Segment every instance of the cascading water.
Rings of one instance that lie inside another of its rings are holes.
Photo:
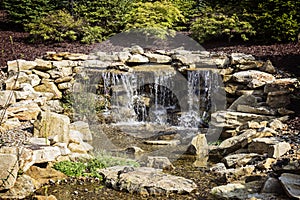
[[[162,70],[125,72],[123,73],[105,70],[99,74],[101,78],[102,86],[102,95],[109,98],[110,106],[105,109],[112,117],[114,123],[119,124],[151,123],[161,125],[176,126],[192,128],[197,128],[209,125],[208,124],[210,113],[215,110],[214,106],[210,101],[219,86],[219,75],[210,70],[195,70],[187,71],[186,77],[179,75],[177,71],[173,70]]]

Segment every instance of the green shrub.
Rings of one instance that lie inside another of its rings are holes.
[[[95,0],[77,0],[74,5],[74,12],[76,16],[81,18],[85,20],[91,27],[92,31],[95,31],[99,33],[100,26],[102,30],[100,31],[103,38],[106,38],[114,34],[122,31],[124,27],[125,21],[124,15],[130,11],[135,0],[99,0],[101,1]],[[99,28],[92,28],[97,27]]]
[[[50,11],[53,11],[55,8],[56,10],[55,5],[53,0],[3,0],[3,3],[4,7],[8,12],[11,20],[16,23],[21,24],[26,24],[31,22],[34,20],[36,20]]]
[[[135,29],[142,30],[142,33],[146,35],[154,35],[160,38],[164,38],[169,35],[173,35],[175,31],[170,31],[168,30],[174,28],[174,23],[184,21],[184,17],[181,13],[179,9],[171,3],[167,1],[155,1],[154,3],[150,2],[140,2],[133,4],[133,8],[126,16],[126,23],[125,30],[129,31],[130,30]]]
[[[213,38],[216,37],[226,36],[229,40],[235,36],[240,36],[244,40],[248,40],[247,36],[255,33],[255,32],[252,26],[249,22],[240,20],[237,14],[227,15],[219,11],[216,11],[210,7],[206,7],[202,12],[198,18],[193,22],[191,26],[192,36],[198,40],[200,43]]]
[[[55,169],[62,172],[68,176],[77,177],[78,177],[82,176],[85,171],[86,167],[84,164],[85,163],[80,162],[64,161],[60,161],[62,162],[55,163],[54,168]]]
[[[28,30],[34,41],[53,41],[57,42],[68,41],[73,41],[77,40],[80,35],[82,31],[82,27],[85,24],[80,20],[76,20],[66,11],[60,10],[58,11],[53,11],[49,12],[49,14],[35,20],[25,25],[26,30]]]

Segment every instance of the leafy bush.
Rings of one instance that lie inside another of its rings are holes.
[[[99,34],[100,26],[102,30],[100,31],[103,38],[105,38],[114,34],[122,31],[124,27],[125,22],[124,18],[125,14],[129,12],[135,0],[103,0],[99,1],[95,0],[77,0],[74,5],[74,12],[76,16],[81,18],[85,20],[89,25],[91,27],[90,30],[95,31]]]
[[[34,20],[36,20],[50,11],[53,11],[55,8],[56,10],[55,5],[53,0],[3,0],[4,8],[7,10],[12,21],[19,24],[26,24],[31,22]]]
[[[80,162],[64,161],[60,161],[62,162],[55,163],[54,168],[55,169],[60,171],[67,175],[67,176],[78,177],[82,176],[85,170],[86,166],[85,167],[84,163]]]
[[[184,17],[181,13],[179,9],[171,3],[167,1],[155,1],[154,3],[150,2],[144,2],[146,3],[140,2],[133,4],[133,9],[129,11],[126,15],[126,23],[125,30],[139,29],[146,35],[154,35],[160,38],[165,38],[166,36],[174,34],[174,32],[168,30],[172,28],[176,22],[184,21]]]
[[[236,14],[228,15],[221,12],[215,11],[212,8],[208,7],[204,10],[203,10],[199,17],[193,22],[191,26],[192,36],[198,40],[199,42],[203,42],[212,38],[217,37],[226,36],[229,40],[235,36],[240,36],[244,40],[248,40],[247,35],[251,35],[255,33],[255,32],[252,26],[249,22],[240,20]]]
[[[82,26],[84,26],[82,20],[75,20],[68,12],[61,10],[57,11],[53,11],[49,12],[49,14],[43,17],[37,19],[25,25],[26,30],[29,30],[30,34],[33,38],[36,41],[43,40],[47,41],[47,40],[59,42],[66,41],[73,41],[77,40],[80,35],[82,31]]]
[[[231,16],[235,14],[239,19],[241,21],[246,22],[251,25],[256,34],[255,40],[264,40],[264,42],[273,41],[293,41],[297,40],[297,35],[300,31],[300,1],[271,0],[259,1],[230,0],[229,0],[205,0],[205,4],[210,7],[214,10],[221,13],[226,13],[226,15]]]

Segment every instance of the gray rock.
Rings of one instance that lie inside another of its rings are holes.
[[[288,93],[284,91],[277,91],[275,92],[270,92],[268,93],[266,102],[268,106],[270,106],[272,108],[281,108],[286,106],[290,104],[290,97]]]
[[[147,158],[147,162],[146,166],[149,167],[159,169],[171,170],[175,168],[167,157],[155,156],[148,156]]]
[[[233,76],[234,80],[240,83],[248,84],[246,85],[250,88],[255,88],[260,87],[266,84],[267,83],[273,82],[275,79],[275,77],[271,74],[268,73],[255,70],[251,70],[247,71],[243,71],[234,73]]]
[[[252,95],[243,95],[241,96],[234,101],[228,109],[230,110],[237,111],[237,107],[240,105],[249,105],[253,106],[257,105],[257,97],[256,97]]]
[[[17,174],[19,169],[18,160],[17,156],[12,154],[2,154],[1,152],[0,157],[1,162],[0,167],[0,190],[2,190],[9,189],[13,187],[15,183],[17,178]]]
[[[273,74],[277,72],[277,71],[273,65],[270,60],[267,60],[260,69],[263,71]]]
[[[300,175],[288,173],[283,173],[279,178],[279,179],[282,184],[284,189],[289,196],[295,198],[300,199]]]
[[[135,54],[144,54],[144,52],[143,48],[137,45],[135,45],[130,48],[130,53]]]
[[[225,163],[227,167],[231,168],[232,167],[239,167],[244,166],[251,162],[260,157],[261,156],[255,153],[249,153],[251,154],[246,153],[242,153],[240,154],[235,154],[229,155],[223,158],[223,162]]]
[[[269,177],[264,184],[261,190],[262,193],[273,193],[282,194],[284,192],[282,187],[278,179],[270,177]]]
[[[196,189],[196,184],[192,181],[183,177],[175,176],[163,173],[162,170],[146,167],[141,167],[137,168],[126,166],[117,166],[108,168],[104,169],[101,169],[100,172],[104,176],[105,184],[117,190],[130,192],[131,193],[137,193],[143,195],[161,195],[173,193],[183,194],[184,193],[189,193]]]
[[[290,93],[295,86],[295,84],[299,81],[295,78],[284,78],[280,79],[277,79],[270,83],[267,83],[264,87],[264,91],[265,93],[281,91],[281,92],[284,91],[288,93]]]
[[[273,137],[269,138],[259,138],[253,139],[252,143],[249,145],[248,149],[250,152],[262,154],[267,153],[269,157],[278,158],[288,152],[291,148],[290,144],[286,142],[282,142],[280,139]]]

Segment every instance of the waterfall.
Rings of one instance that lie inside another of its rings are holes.
[[[214,103],[215,94],[218,93],[218,89],[220,84],[219,75],[211,70],[188,70],[185,76],[171,68],[163,69],[158,68],[150,71],[148,67],[146,70],[138,70],[130,72],[121,72],[114,70],[100,70],[90,73],[90,80],[94,82],[89,85],[97,85],[98,89],[94,93],[101,96],[102,101],[106,102],[102,108],[102,113],[106,116],[110,116],[114,124],[128,124],[151,123],[161,125],[176,126],[190,128],[196,128],[208,126],[209,118],[212,112],[216,111],[217,107]]]

